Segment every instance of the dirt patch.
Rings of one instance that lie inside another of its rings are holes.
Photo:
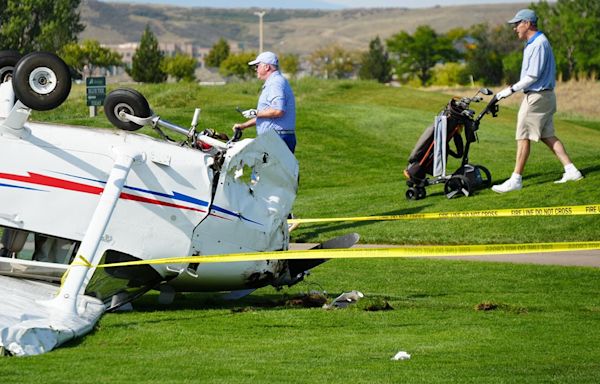
[[[527,308],[512,305],[508,304],[497,303],[486,301],[481,303],[480,303],[475,306],[475,310],[480,311],[489,311],[500,310],[508,313],[519,314],[526,314],[529,312]]]
[[[317,308],[321,308],[328,301],[328,297],[321,293],[311,293],[309,294],[304,294],[293,297],[285,301],[285,306],[288,307]]]

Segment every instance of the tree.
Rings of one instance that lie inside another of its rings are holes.
[[[598,20],[600,20],[600,0],[559,0],[552,6],[545,1],[538,4],[532,4],[532,8],[537,12],[539,19],[539,28],[546,33],[553,46],[558,72],[564,80],[581,75],[589,76],[600,72],[600,31],[598,27]]]
[[[520,55],[523,43],[518,40],[512,27],[507,23],[492,27],[485,23],[472,26],[469,30],[458,28],[448,32],[447,36],[452,38],[454,44],[463,52],[467,66],[466,71],[477,81],[489,85],[498,85],[507,81],[507,78],[514,78],[514,59],[506,60],[507,56],[514,55],[517,51]],[[520,72],[520,61],[516,70]],[[514,80],[507,83],[515,83]]]
[[[314,75],[320,76],[326,78],[334,77],[339,79],[351,77],[354,73],[357,66],[356,54],[345,50],[340,46],[336,44],[334,44],[318,49],[311,54],[309,60],[311,66],[311,70]]]
[[[195,81],[195,69],[197,65],[197,61],[193,57],[183,54],[179,53],[172,57],[164,58],[162,64],[162,70],[169,75],[175,78],[177,82],[182,80],[187,81]]]
[[[394,35],[386,41],[388,50],[393,57],[396,72],[403,81],[408,81],[413,77],[417,77],[423,86],[427,85],[432,75],[431,69],[437,64],[451,61],[455,61],[461,56],[453,46],[451,39],[443,35],[438,35],[430,26],[419,26],[413,36],[404,31]]]
[[[232,54],[227,57],[221,64],[219,68],[219,72],[224,76],[228,77],[232,76],[237,77],[241,79],[248,79],[253,77],[255,73],[255,69],[247,64],[256,58],[256,52],[245,52],[247,53]]]
[[[432,81],[434,85],[441,86],[448,86],[450,87],[458,85],[464,85],[469,84],[470,79],[466,67],[465,63],[450,62],[442,65],[438,65],[433,68],[433,76]]]
[[[212,47],[207,56],[205,60],[206,67],[219,68],[221,64],[230,54],[230,47],[228,43],[224,38],[220,38]]]
[[[279,61],[281,72],[290,75],[292,78],[296,76],[300,69],[300,62],[299,55],[295,54],[287,54],[279,56]]]
[[[504,83],[507,84],[514,84],[520,80],[521,69],[523,56],[521,51],[516,51],[511,53],[504,56],[502,60],[503,67]]]
[[[467,63],[467,71],[472,75],[475,80],[487,85],[500,85],[503,79],[503,63],[502,61],[503,55],[501,55],[496,46],[491,40],[491,36],[496,32],[491,30],[488,24],[478,24],[471,28],[467,37],[465,37],[465,59]]]
[[[81,0],[0,0],[0,49],[13,49],[25,53],[36,51],[46,51],[57,53],[62,47],[68,43],[77,41],[77,35],[84,30],[85,26],[80,23],[80,15],[78,10]]]
[[[507,23],[503,23],[503,24],[494,28],[490,35],[491,46],[494,46],[496,50],[502,58],[502,67],[503,77],[502,84],[513,84],[519,81],[522,61],[523,42],[518,39],[514,30],[511,25]]]
[[[83,76],[86,65],[90,74],[93,74],[95,68],[108,68],[112,66],[122,66],[121,55],[107,48],[101,46],[97,40],[84,40],[82,44],[70,43],[62,47],[59,53],[63,60],[78,73]]]
[[[146,27],[141,37],[140,45],[136,50],[132,58],[132,64],[130,69],[127,69],[127,73],[131,76],[134,81],[141,82],[157,83],[164,82],[168,76],[161,68],[161,64],[164,56],[163,52],[159,49],[158,41],[148,25]]]
[[[359,78],[364,79],[374,79],[381,83],[388,83],[391,79],[391,64],[389,60],[388,55],[378,35],[377,37],[369,42],[369,51],[362,55],[361,66],[359,73]]]

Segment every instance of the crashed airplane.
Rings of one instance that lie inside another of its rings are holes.
[[[15,51],[1,51],[0,57],[0,146],[3,155],[0,164],[0,282],[6,298],[0,305],[0,347],[6,354],[25,355],[44,353],[73,338],[89,332],[103,313],[128,303],[151,289],[158,289],[162,302],[170,302],[176,292],[227,292],[236,298],[264,286],[285,287],[301,281],[309,270],[325,260],[272,260],[206,264],[200,263],[143,265],[96,269],[95,265],[192,255],[204,257],[218,254],[288,250],[289,241],[287,219],[296,196],[298,175],[298,162],[279,137],[272,133],[249,139],[220,140],[210,131],[195,132],[199,113],[195,113],[190,129],[181,127],[158,117],[141,94],[131,89],[117,89],[107,96],[104,107],[107,117],[120,131],[32,122],[28,119],[32,110],[48,110],[58,107],[69,95],[71,83],[68,67],[54,54],[38,52],[21,57]],[[321,246],[341,248],[350,246],[358,239],[354,234]],[[159,132],[160,139],[133,132],[146,124]],[[172,141],[161,129],[167,129],[183,134],[183,142]]]

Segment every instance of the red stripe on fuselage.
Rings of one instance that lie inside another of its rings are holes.
[[[126,193],[121,193],[120,198],[122,199],[135,201],[140,202],[165,206],[182,209],[186,209],[204,213],[206,210],[194,208],[166,202],[161,201],[147,198]]]
[[[0,173],[0,178],[33,184],[53,187],[70,190],[93,194],[100,194],[103,190],[103,188],[91,186],[84,184],[73,182],[33,173],[28,173],[29,176],[16,175],[12,174]]]
[[[92,186],[84,184],[65,180],[38,174],[28,172],[28,176],[0,173],[0,178],[27,183],[52,187],[68,190],[86,193],[99,195],[103,192],[104,188]],[[152,204],[176,208],[191,210],[204,213],[206,210],[194,208],[157,200],[134,195],[126,193],[121,193],[120,198],[125,200],[129,200]]]

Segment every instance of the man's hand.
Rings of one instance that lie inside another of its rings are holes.
[[[500,100],[506,98],[510,96],[514,93],[512,88],[511,86],[502,90],[496,94],[497,101],[498,100]]]
[[[241,112],[243,116],[247,119],[251,119],[257,117],[257,110],[255,109],[249,109]]]

